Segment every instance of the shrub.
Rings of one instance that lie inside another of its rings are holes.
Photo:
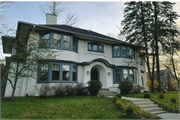
[[[64,85],[60,83],[58,84],[57,84],[51,88],[54,90],[54,93],[56,97],[61,97],[65,94],[66,90]]]
[[[112,99],[113,103],[117,102],[115,101],[119,99],[120,98],[116,96],[115,95]]]
[[[152,92],[151,88],[152,90],[151,85],[151,80],[149,79],[146,83],[146,84],[149,88],[149,91]],[[154,89],[158,89],[157,88],[159,84],[155,79],[154,81]]]
[[[171,98],[171,102],[174,103],[176,103],[176,99],[175,98]]]
[[[150,94],[144,94],[144,98],[150,98]]]
[[[144,93],[148,93],[148,91],[144,91]]]
[[[144,91],[144,87],[139,85],[140,84],[136,84],[136,86],[135,84],[132,90],[132,92],[136,93],[140,93],[143,89]]]
[[[102,86],[102,83],[100,81],[96,80],[92,80],[87,82],[88,84],[88,89],[90,93],[92,96],[96,96],[97,94],[100,90]]]
[[[127,114],[125,115],[132,115],[133,113],[133,107],[129,106],[129,108],[128,106],[125,113]]]
[[[87,89],[85,86],[85,84],[81,83],[77,83],[75,87],[76,93],[75,94],[79,96],[83,95],[87,95],[88,90],[87,92],[86,88]]]
[[[164,95],[162,94],[160,94],[159,97],[160,99],[164,99]]]
[[[36,86],[36,89],[39,93],[39,97],[42,98],[46,98],[47,94],[51,92],[52,89],[51,88],[49,84],[50,83],[44,83],[39,87]]]
[[[65,93],[67,96],[71,96],[75,94],[75,88],[73,84],[66,84],[65,87]]]
[[[122,100],[118,99],[115,101],[115,104],[120,111],[122,109],[124,105],[121,101]]]
[[[128,94],[130,90],[131,92],[133,88],[133,83],[129,81],[121,81],[119,84],[119,89],[121,90],[121,94],[124,94],[122,95],[127,94]]]
[[[117,94],[115,95],[121,99],[122,95],[121,97],[121,94]]]

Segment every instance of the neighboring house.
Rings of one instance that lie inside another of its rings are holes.
[[[161,89],[162,89],[176,90],[178,89],[172,86],[172,82],[176,81],[175,80],[174,74],[168,69],[164,69],[166,70],[160,70],[160,79]],[[157,80],[156,77],[157,79],[157,75],[156,71],[154,72],[155,80]]]
[[[107,90],[117,92],[117,87],[119,82],[126,80],[131,81],[135,84],[145,85],[147,80],[147,76],[146,69],[144,63],[139,64],[139,56],[143,56],[138,53],[146,48],[132,44],[113,38],[103,35],[93,31],[65,25],[57,25],[57,17],[49,14],[47,14],[46,19],[46,25],[40,25],[23,22],[19,21],[18,26],[16,37],[17,41],[22,32],[26,31],[30,31],[25,34],[28,41],[29,36],[33,35],[39,38],[41,42],[49,38],[55,38],[50,40],[50,49],[55,49],[61,54],[56,58],[52,58],[57,60],[57,62],[50,63],[54,67],[50,68],[43,68],[47,71],[39,71],[42,72],[46,72],[46,78],[38,76],[36,78],[32,78],[21,80],[18,81],[18,86],[15,93],[15,96],[24,96],[28,95],[33,96],[37,96],[38,94],[34,87],[36,84],[50,83],[54,84],[59,83],[86,83],[91,80],[98,80],[102,82],[102,88]],[[12,48],[8,46],[8,41],[3,40],[3,47],[4,53],[13,53]],[[5,97],[11,96],[12,89],[9,82],[7,82]],[[26,30],[28,28],[32,29]],[[41,65],[38,66],[41,67]]]

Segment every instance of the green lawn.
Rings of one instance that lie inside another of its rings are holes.
[[[123,115],[123,113],[119,112],[115,107],[112,101],[112,99],[108,98],[101,98],[89,96],[75,96],[73,97],[56,98],[50,97],[45,99],[41,99],[37,97],[25,97],[17,98],[13,101],[6,99],[1,100],[1,118],[4,119],[131,119],[135,118],[135,117]]]
[[[179,91],[170,91],[164,94],[165,98],[165,100],[171,101],[169,100],[173,97],[177,100],[176,105],[180,106],[179,105]],[[131,97],[140,98],[144,98],[144,94],[147,94],[145,93],[139,93],[135,94],[129,94],[125,96],[127,97]],[[149,93],[152,99],[159,99],[159,94],[161,93]]]
[[[172,97],[176,98],[178,104],[179,102],[179,91],[170,91],[164,94],[166,100],[170,100],[171,98]],[[144,98],[144,94],[147,94],[145,93],[139,93],[135,94],[129,94],[125,96],[127,97],[131,97],[140,98]],[[161,93],[149,93],[152,99],[159,99],[159,94]]]

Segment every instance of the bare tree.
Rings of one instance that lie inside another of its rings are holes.
[[[69,12],[66,16],[66,20],[65,24],[71,26],[78,26],[82,23],[80,23],[78,15],[75,13],[73,13]]]
[[[61,13],[65,11],[65,9],[60,7],[61,2],[59,1],[51,1],[53,2],[48,2],[45,4],[43,4],[39,5],[39,9],[40,8],[43,15],[44,16],[46,16],[46,13],[51,13],[49,14],[57,15],[59,17]],[[82,23],[79,21],[79,18],[77,14],[76,13],[72,13],[70,12],[68,13],[67,13],[64,24],[71,26],[78,26]]]
[[[43,12],[43,16],[47,15],[45,14],[47,13],[54,14],[52,15],[57,15],[57,16],[64,11],[64,8],[61,8],[60,5],[61,2],[59,1],[50,1],[52,2],[47,2],[45,5],[41,4],[39,5],[39,9],[40,7],[42,14]]]

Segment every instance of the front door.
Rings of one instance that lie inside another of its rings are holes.
[[[91,71],[91,80],[99,80],[99,70],[96,68],[92,68]]]

